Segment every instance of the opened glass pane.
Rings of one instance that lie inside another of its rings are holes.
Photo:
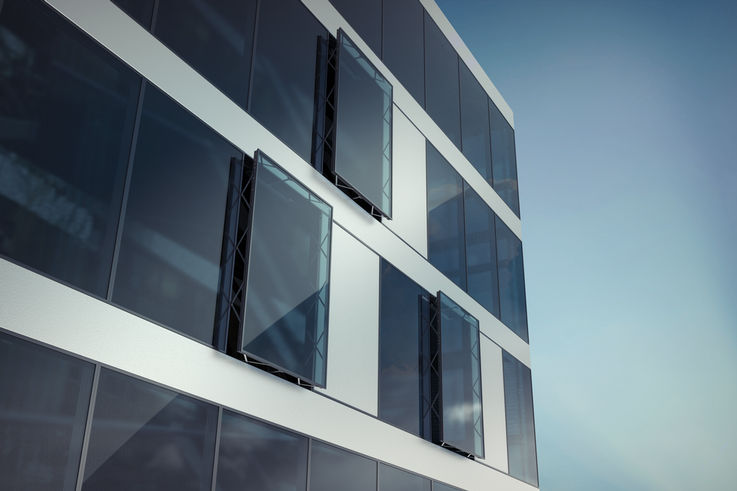
[[[74,491],[78,471],[92,383],[94,368],[91,364],[0,332],[0,483],[0,487],[5,490]]]
[[[321,69],[318,57],[318,46],[327,42],[328,33],[299,0],[260,1],[254,61],[254,68],[249,111],[255,118],[305,160],[311,163],[313,125],[317,76]]]
[[[424,10],[418,0],[393,0],[383,2],[383,47],[382,58],[385,64],[419,103],[423,108],[425,104],[424,59]]]
[[[377,462],[361,456],[318,441],[313,441],[311,450],[310,471],[310,491],[376,491]]]
[[[381,56],[382,14],[382,0],[330,0],[330,2],[348,22],[363,40],[374,52],[377,56]]]
[[[382,259],[380,279],[379,372],[379,393],[378,414],[380,419],[414,434],[429,439],[431,438],[431,416],[429,412],[432,400],[429,371],[430,348],[429,333],[425,326],[429,323],[429,293],[389,263]]]
[[[461,127],[462,131],[462,149],[463,153],[480,174],[491,184],[492,180],[490,132],[489,125],[489,112],[487,108],[488,96],[464,62],[460,62]]]
[[[483,459],[484,453],[481,388],[480,351],[479,328],[478,321],[440,291],[438,301],[440,324],[441,354],[442,416],[441,443]]]
[[[241,107],[246,109],[253,42],[257,0],[220,0],[213,2],[198,0],[158,0],[158,4],[154,35]]]
[[[431,481],[421,476],[381,463],[379,465],[379,491],[431,491]]]
[[[257,151],[255,187],[252,209],[246,293],[245,321],[241,332],[240,345],[244,354],[319,386],[325,386],[329,272],[332,208],[261,153]]]
[[[183,491],[210,491],[211,484],[218,411],[217,407],[134,378],[103,368],[100,374],[82,490],[87,491],[127,491],[131,490],[150,491],[172,490]]]
[[[207,126],[153,86],[147,83],[138,135],[112,299],[115,303],[210,344],[212,340],[217,296],[228,178],[231,158],[242,159],[242,153]]]
[[[221,428],[216,486],[217,491],[305,491],[307,477],[308,439],[304,437],[223,409]]]
[[[497,258],[495,228],[495,214],[481,197],[469,186],[465,184],[464,200],[465,216],[465,236],[467,267],[467,290],[470,295],[492,314],[499,318],[499,290],[497,272]]]
[[[429,15],[425,12],[425,76],[426,98],[426,111],[457,147],[461,148],[459,89],[458,56],[452,46]]]
[[[514,130],[493,102],[489,101],[493,178],[493,186],[499,195],[518,217],[520,213],[518,189],[516,156]]]
[[[40,0],[8,0],[0,3],[0,31],[3,35],[2,76],[0,83],[0,106],[2,110],[2,131],[0,135],[0,254],[98,296],[106,297],[132,133],[141,78]]]
[[[464,233],[463,179],[428,141],[426,148],[427,157],[428,254],[429,262],[461,288],[466,289],[466,265]]]
[[[338,40],[339,52],[337,114],[336,130],[335,173],[386,216],[391,217],[392,183],[392,87],[345,35],[340,31]]]
[[[530,369],[504,350],[503,352],[503,366],[507,443],[510,475],[522,480],[534,486],[538,486],[537,462],[532,390],[531,375]]]
[[[144,27],[150,30],[151,25],[155,0],[112,0],[113,3]]]
[[[521,241],[506,225],[502,220],[496,217],[497,255],[501,321],[514,332],[528,343],[528,333],[525,286],[523,258]]]

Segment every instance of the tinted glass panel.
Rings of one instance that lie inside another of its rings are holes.
[[[519,216],[520,212],[519,205],[516,156],[514,132],[511,126],[495,105],[489,100],[490,115],[493,181],[493,187],[509,207]]]
[[[84,477],[83,490],[117,491],[131,490],[152,491],[165,490],[210,491],[218,410],[215,406],[103,368],[100,375]]]
[[[504,224],[502,220],[496,217],[497,252],[501,321],[524,340],[528,342],[528,333],[522,244],[519,238]]]
[[[262,361],[275,365],[293,375],[324,387],[326,364],[328,289],[332,208],[259,152],[256,157],[256,178],[247,277],[245,321],[241,336],[241,347],[243,352]]]
[[[255,54],[252,92],[249,110],[257,120],[289,146],[307,162],[311,162],[314,106],[317,74],[319,70],[318,55],[318,45],[321,38],[324,43],[328,33],[299,0],[282,0],[278,1],[264,1],[260,3]]]
[[[74,490],[77,476],[92,382],[94,367],[90,364],[2,333],[0,333],[0,473],[1,489],[11,491],[41,491]]]
[[[457,488],[444,484],[436,482],[433,482],[433,483],[432,487],[433,491],[462,491],[458,488]]]
[[[389,0],[384,2],[383,11],[383,60],[386,65],[418,102],[424,107],[425,96],[424,91],[424,36],[423,32],[424,12],[419,0]]]
[[[112,0],[116,5],[144,27],[150,30],[151,25],[155,0]]]
[[[462,151],[471,163],[488,182],[492,182],[491,163],[491,153],[489,119],[489,113],[487,109],[488,96],[474,76],[464,63],[460,61],[460,83],[461,105]]]
[[[31,0],[8,0],[0,4],[0,38],[4,40],[0,62],[0,116],[3,122],[0,137],[0,253],[99,296],[106,296],[129,149],[131,142],[140,78],[40,1]]]
[[[427,147],[428,252],[428,258],[431,263],[462,289],[466,288],[463,195],[463,179],[428,141]]]
[[[348,22],[355,30],[359,35],[378,56],[381,56],[382,12],[382,0],[330,0],[330,2]]]
[[[339,36],[339,66],[335,163],[335,172],[371,203],[386,215],[391,217],[392,151],[392,87],[342,32]]]
[[[313,441],[312,445],[310,467],[310,491],[376,491],[376,484],[377,462],[320,442]]]
[[[468,293],[485,308],[499,318],[499,291],[497,273],[497,258],[495,228],[495,214],[474,190],[465,184],[464,200],[465,216],[465,236],[467,268]]]
[[[426,98],[426,111],[456,146],[461,147],[458,65],[458,56],[450,43],[427,13],[425,13],[425,76]]]
[[[379,491],[430,491],[431,487],[431,481],[420,476],[380,463],[379,466]]]
[[[509,466],[509,474],[535,486],[538,484],[536,449],[531,376],[530,369],[517,360],[507,352],[503,350],[503,364],[506,422]]]
[[[222,417],[216,490],[223,491],[302,491],[306,489],[308,441],[306,437],[294,434],[234,413],[224,410]]]
[[[257,0],[220,0],[213,2],[198,0],[159,0],[154,34],[164,43],[240,106],[246,108]]]
[[[431,400],[429,377],[424,365],[429,362],[429,338],[424,325],[429,316],[429,293],[422,288],[382,258],[381,265],[380,289],[379,398],[379,418],[414,434],[430,438],[430,415],[422,408],[428,408]]]
[[[112,301],[207,343],[212,342],[230,158],[243,158],[238,150],[168,97],[149,84],[146,88],[120,248],[120,252]]]
[[[484,457],[481,393],[480,349],[478,321],[442,293],[438,293],[438,301],[440,318],[442,366],[441,378],[442,382],[442,442],[479,457]]]

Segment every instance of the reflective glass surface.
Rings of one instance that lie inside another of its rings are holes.
[[[329,269],[332,208],[258,151],[256,157],[256,180],[252,211],[246,294],[245,320],[240,339],[242,352],[261,361],[274,365],[293,375],[324,387],[326,369]]]
[[[382,0],[330,0],[330,2],[347,21],[364,41],[374,52],[377,56],[381,56],[382,14]]]
[[[383,49],[382,58],[386,65],[402,84],[423,107],[425,103],[424,60],[424,10],[418,0],[386,0],[383,6]]]
[[[319,69],[318,54],[319,39],[327,40],[328,33],[299,0],[283,0],[279,1],[261,1],[259,9],[253,77],[249,110],[253,116],[306,161],[311,163],[312,136],[317,73]]]
[[[379,466],[379,491],[431,491],[431,481],[423,477],[380,463]]]
[[[460,70],[460,77],[462,148],[463,153],[484,178],[491,184],[492,180],[490,132],[489,123],[489,113],[487,109],[488,96],[464,62],[459,62]]]
[[[497,253],[501,321],[525,341],[529,341],[528,334],[525,287],[522,244],[519,238],[504,224],[502,220],[496,217]]]
[[[112,299],[115,303],[208,343],[212,343],[229,170],[231,158],[242,158],[242,154],[219,135],[153,86],[147,83],[135,154]]]
[[[425,13],[425,73],[426,111],[457,147],[461,148],[460,110],[459,101],[459,88],[458,57],[453,47],[427,13]]]
[[[433,482],[432,489],[434,491],[463,491],[458,488],[453,487],[442,483],[437,482]]]
[[[520,213],[518,190],[516,155],[514,135],[514,130],[493,102],[489,101],[493,178],[493,186],[499,195],[518,217]]]
[[[492,314],[499,318],[499,290],[497,272],[497,259],[495,225],[495,214],[477,193],[468,185],[464,183],[465,233],[467,268],[467,290],[470,295]]]
[[[224,410],[222,417],[216,487],[216,491],[304,491],[306,486],[308,441],[306,437],[295,434],[229,411]]]
[[[466,290],[466,265],[464,235],[463,179],[428,141],[427,146],[427,185],[428,229],[428,256],[429,262],[461,288]]]
[[[0,332],[0,488],[7,491],[71,491],[75,488],[93,377],[93,365]]]
[[[220,0],[213,2],[198,0],[158,0],[158,4],[154,34],[159,39],[241,107],[246,109],[257,0]]]
[[[314,440],[312,444],[310,466],[310,491],[376,491],[377,462],[366,458]]]
[[[441,442],[482,458],[484,453],[481,388],[480,351],[479,328],[478,321],[440,291],[438,298],[441,337],[442,423]]]
[[[144,491],[178,490],[187,491],[210,491],[211,483],[218,409],[214,406],[134,378],[103,368],[101,372],[94,411],[82,490],[119,491],[139,490]]]
[[[387,216],[391,217],[392,183],[392,87],[345,35],[341,32],[338,39],[339,53],[336,143],[334,171],[360,194]]]
[[[150,29],[151,25],[155,0],[113,0],[111,1],[135,20],[147,29]]]
[[[506,424],[509,467],[509,473],[513,476],[537,487],[538,482],[536,448],[531,375],[530,369],[503,350],[503,366]]]
[[[430,438],[430,416],[423,417],[431,399],[428,377],[422,368],[429,360],[429,341],[424,322],[429,316],[429,293],[422,288],[388,262],[382,259],[380,277],[379,372],[379,391],[378,414],[380,419],[414,434]]]
[[[107,294],[116,230],[140,84],[139,77],[42,2],[34,0],[8,0],[0,4],[0,117],[2,124],[0,135],[0,254],[99,296]]]

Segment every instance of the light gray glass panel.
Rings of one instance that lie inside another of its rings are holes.
[[[397,468],[380,463],[379,466],[379,491],[430,491],[431,487],[431,481],[426,478],[405,471]]]
[[[462,451],[483,458],[484,454],[483,439],[479,329],[478,321],[441,292],[438,292],[438,302],[440,325],[441,353],[442,414],[441,442]]]
[[[308,439],[304,437],[229,411],[224,410],[222,417],[216,487],[217,491],[296,491],[305,490],[307,475]]]
[[[525,341],[529,343],[527,321],[526,300],[522,246],[520,239],[506,226],[502,220],[496,217],[497,254],[501,321]]]
[[[538,486],[537,462],[531,374],[530,369],[504,350],[503,359],[504,387],[509,474],[534,486]]]
[[[311,450],[310,471],[310,491],[376,491],[377,462],[366,458],[317,441],[313,441]]]
[[[339,52],[337,113],[336,130],[336,144],[334,168],[335,173],[386,216],[391,217],[392,183],[392,87],[341,30],[338,38]]]
[[[261,153],[257,151],[255,185],[251,216],[250,245],[247,277],[245,319],[240,338],[241,351],[252,358],[276,367],[294,376],[320,386],[325,384],[330,248],[332,208]]]
[[[0,489],[7,491],[74,491],[77,476],[94,369],[93,365],[0,332]]]

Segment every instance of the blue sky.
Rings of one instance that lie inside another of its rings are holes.
[[[737,205],[737,1],[652,1],[436,0],[512,108],[515,115],[541,490],[564,491],[737,489]]]

